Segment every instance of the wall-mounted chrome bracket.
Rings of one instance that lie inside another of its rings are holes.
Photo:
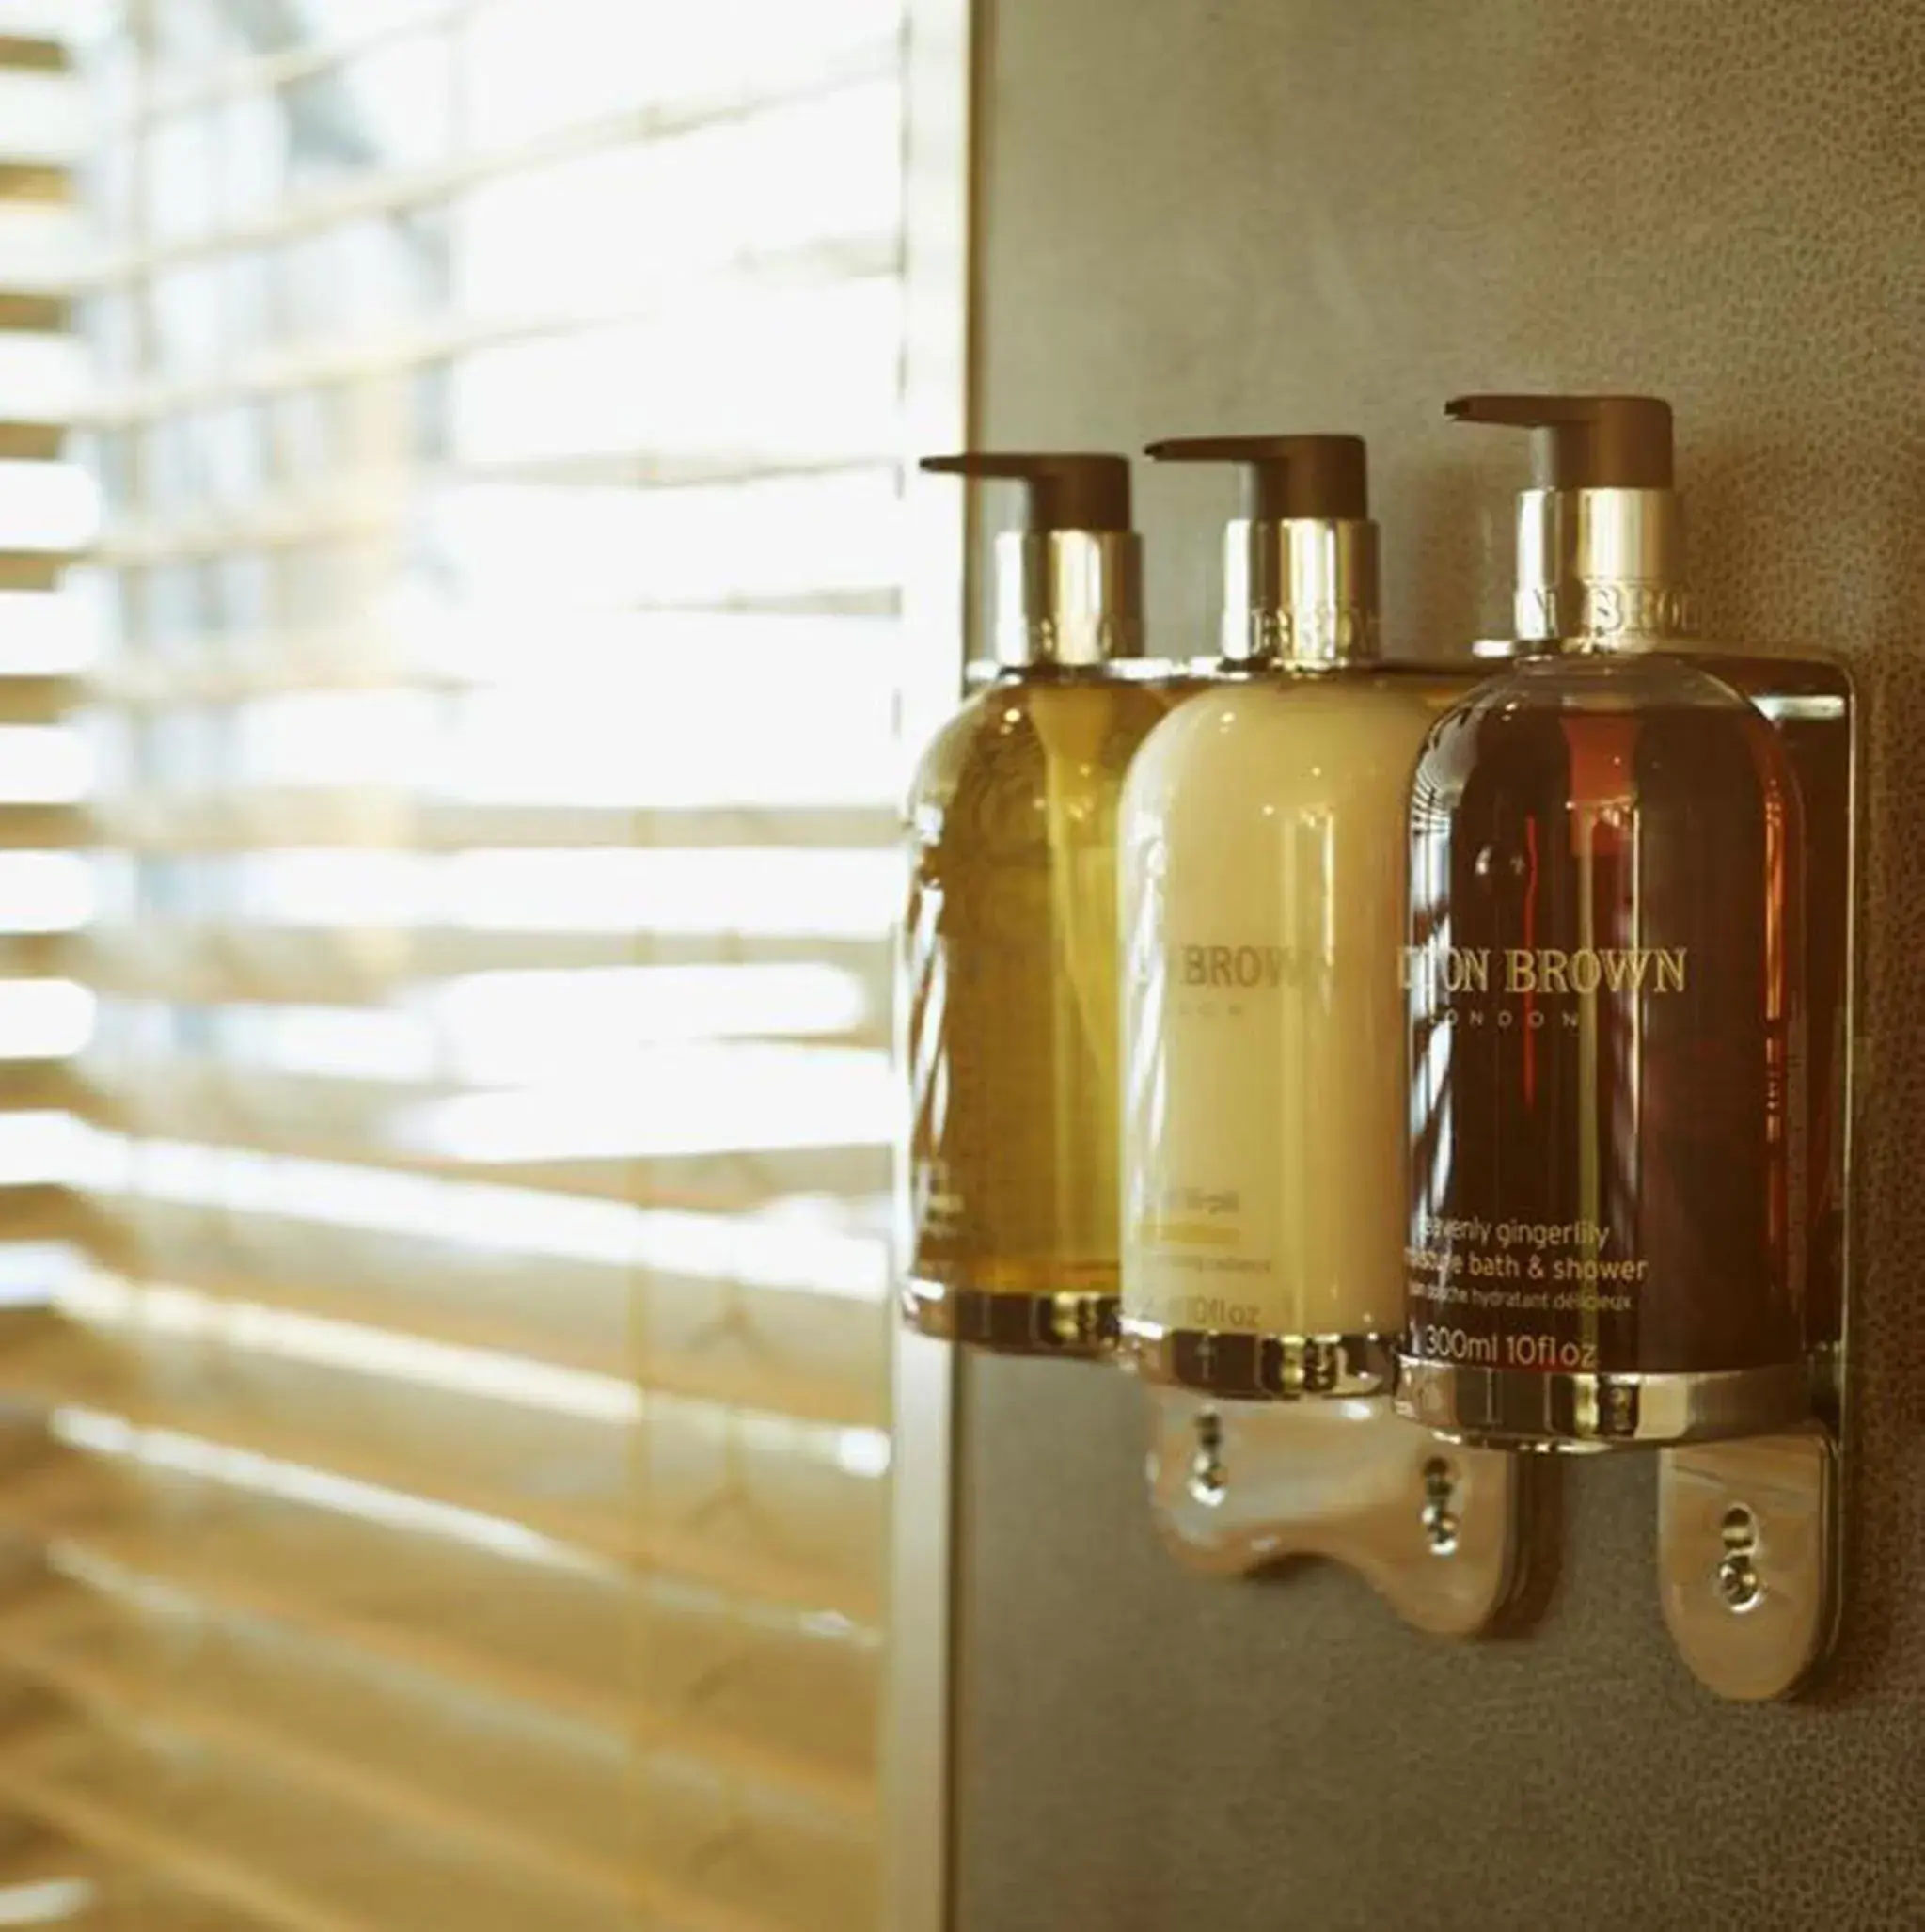
[[[1269,1402],[1216,1401],[1175,1389],[1151,1387],[1152,1444],[1148,1465],[1153,1513],[1166,1544],[1186,1565],[1217,1574],[1251,1574],[1302,1556],[1332,1560],[1364,1576],[1408,1623],[1435,1635],[1468,1638],[1487,1629],[1522,1592],[1526,1550],[1526,1470],[1507,1454],[1447,1446],[1393,1414],[1388,1397]]]
[[[1675,1449],[1662,1454],[1659,1481],[1659,1567],[1664,1616],[1680,1653],[1699,1682],[1722,1697],[1744,1701],[1774,1700],[1794,1691],[1829,1651],[1839,1611],[1841,1508],[1839,1447],[1828,1423],[1815,1419],[1800,1430],[1765,1437]]]
[[[1813,1418],[1799,1429],[1774,1435],[1671,1449],[1660,1455],[1658,1521],[1659,1586],[1665,1623],[1685,1663],[1707,1688],[1732,1701],[1764,1701],[1791,1695],[1809,1679],[1832,1647],[1840,1616],[1844,1583],[1844,1456],[1851,1263],[1851,1147],[1856,1101],[1854,1083],[1859,754],[1857,705],[1844,669],[1817,660],[1707,660],[1748,694],[1777,729],[1799,773],[1807,844],[1807,1041],[1814,1161],[1810,1176],[1811,1262],[1807,1311],[1815,1343]]]

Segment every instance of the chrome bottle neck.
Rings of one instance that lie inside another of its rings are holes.
[[[1658,650],[1694,634],[1691,603],[1682,584],[1683,536],[1680,500],[1672,489],[1614,488],[1530,489],[1519,495],[1515,613],[1516,636],[1525,643],[1576,651]]]
[[[1006,668],[1033,666],[1089,667],[1138,657],[1143,647],[1141,539],[1131,531],[1010,531],[997,538],[995,650],[997,663]]]
[[[1239,518],[1225,525],[1224,597],[1220,653],[1224,661],[1313,669],[1376,661],[1381,650],[1378,536],[1376,523],[1361,519],[1296,518],[1261,520]]]

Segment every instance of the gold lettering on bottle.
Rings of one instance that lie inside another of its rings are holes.
[[[1688,948],[1504,948],[1501,990],[1510,995],[1594,995],[1599,992],[1660,994],[1684,991],[1687,982]],[[1452,996],[1491,990],[1491,953],[1489,949],[1406,946],[1399,958],[1399,985],[1405,990],[1427,987],[1435,994]],[[1254,984],[1240,976],[1237,983]]]
[[[1281,945],[1219,945],[1183,944],[1174,948],[1176,981],[1186,987],[1249,990],[1260,989],[1276,990],[1290,981],[1292,961],[1288,950]]]
[[[1649,962],[1649,953],[1638,951],[1630,953],[1615,952],[1603,954],[1602,959],[1606,983],[1612,991],[1641,990]]]

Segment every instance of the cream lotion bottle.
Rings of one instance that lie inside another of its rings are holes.
[[[1162,461],[1223,460],[1245,466],[1247,511],[1226,528],[1222,658],[1245,670],[1181,704],[1145,740],[1125,785],[1119,834],[1123,967],[1122,1333],[1145,1378],[1234,1400],[1377,1395],[1390,1388],[1403,1302],[1404,1015],[1396,971],[1403,941],[1408,781],[1428,726],[1468,682],[1465,675],[1380,661],[1378,531],[1367,514],[1365,444],[1353,435],[1276,435],[1162,442],[1147,452]]]

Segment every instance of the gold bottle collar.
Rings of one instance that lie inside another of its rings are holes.
[[[1057,531],[1007,532],[997,539],[995,647],[998,661],[1005,666],[1051,665],[1084,668],[1142,655],[1142,540],[1131,531]]]
[[[1683,542],[1681,505],[1671,489],[1615,488],[1534,489],[1519,495],[1515,626],[1520,640],[1580,650],[1657,649],[1694,634],[1692,605],[1682,583]]]
[[[1224,549],[1224,600],[1221,650],[1224,660],[1314,668],[1376,660],[1381,652],[1377,525],[1363,519],[1288,518],[1280,520],[1236,519],[1226,525]]]

